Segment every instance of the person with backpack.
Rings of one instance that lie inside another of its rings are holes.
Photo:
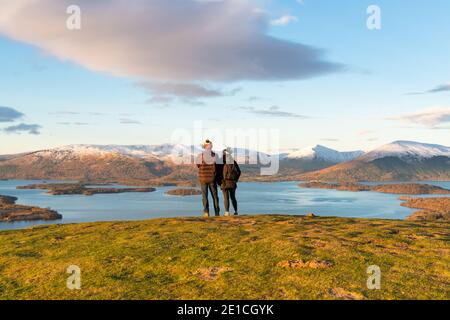
[[[210,140],[206,140],[203,146],[205,150],[196,158],[196,163],[199,170],[199,180],[202,193],[203,210],[203,214],[206,219],[210,216],[209,211],[209,203],[208,194],[210,190],[213,199],[213,203],[215,212],[215,216],[220,216],[220,211],[218,195],[217,184],[217,174],[218,170],[217,159],[216,154],[212,150],[213,145]]]
[[[238,164],[233,158],[231,154],[231,150],[228,148],[223,151],[223,166],[221,184],[221,188],[223,193],[225,210],[225,216],[230,216],[230,197],[234,210],[234,215],[237,216],[238,214],[238,206],[236,196],[237,183],[239,180],[241,173],[240,168]]]

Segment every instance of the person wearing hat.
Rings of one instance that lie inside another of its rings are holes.
[[[210,140],[206,140],[203,145],[204,151],[197,157],[196,162],[197,166],[199,170],[199,181],[202,193],[203,213],[206,218],[210,216],[209,211],[209,192],[211,192],[215,212],[215,216],[220,216],[220,211],[217,187],[217,159],[216,155],[212,150],[213,145]]]
[[[223,193],[225,210],[225,216],[230,216],[230,197],[234,210],[234,216],[238,215],[238,208],[236,196],[237,183],[239,180],[241,173],[238,163],[233,159],[230,148],[226,148],[228,149],[223,150],[223,168],[221,178],[221,188]]]

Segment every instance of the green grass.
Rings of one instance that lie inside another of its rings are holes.
[[[0,299],[338,299],[343,297],[373,299],[450,299],[450,224],[446,223],[282,216],[247,216],[237,218],[224,218],[205,220],[198,218],[163,219],[134,222],[89,223],[72,225],[53,225],[24,230],[0,232]],[[332,264],[324,269],[302,268],[283,268],[279,263],[290,260],[315,261],[327,261]],[[378,265],[382,270],[381,290],[369,290],[366,285],[367,277],[366,270],[369,265]],[[81,269],[81,290],[69,290],[66,286],[66,270],[69,265],[78,265]]]

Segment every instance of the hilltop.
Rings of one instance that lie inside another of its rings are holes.
[[[446,299],[450,296],[448,267],[450,263],[449,222],[420,222],[322,217],[278,216],[271,215],[213,219],[189,218],[165,219],[131,222],[88,223],[72,225],[53,225],[15,231],[0,231],[0,264],[2,268],[0,280],[0,299],[308,299]],[[369,290],[366,285],[367,268],[372,265],[380,266],[382,290]],[[72,264],[81,268],[81,290],[66,289],[67,269]]]

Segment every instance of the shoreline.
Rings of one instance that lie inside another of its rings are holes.
[[[47,194],[58,195],[66,194],[69,195],[91,195],[98,193],[95,192],[88,194],[81,192],[72,192],[73,187],[77,187],[75,191],[91,190],[95,191],[97,189],[91,188],[86,188],[91,184],[67,183],[55,183],[42,183],[20,186],[15,187],[18,189],[38,189],[49,190]],[[429,195],[427,194],[420,194],[410,193],[417,197],[413,199],[403,199],[403,197],[399,197],[398,200],[400,201],[399,205],[411,209],[411,213],[406,218],[400,218],[388,219],[402,221],[413,220],[413,217],[420,216],[420,220],[427,220],[446,219],[447,214],[448,213],[429,209],[433,207],[429,205],[425,208],[412,206],[408,204],[408,200],[414,200],[421,199],[420,196]],[[99,193],[109,193],[111,194],[125,192],[152,192],[156,190],[153,188],[99,188],[100,192]],[[173,193],[172,196],[188,196],[201,194],[194,188],[175,188],[164,192],[167,194]],[[22,216],[19,222],[30,222],[42,220],[33,216],[29,219]],[[68,192],[64,193],[58,191],[58,187],[68,188]],[[321,183],[327,187],[325,188],[313,188],[316,189],[335,189],[334,187],[330,188],[327,186],[335,186],[329,184]],[[371,189],[378,186],[372,186],[363,190],[370,192],[378,192]],[[292,213],[293,217],[298,214],[306,214],[306,212]],[[438,190],[446,190],[445,194],[450,192],[449,190],[437,187]],[[414,185],[426,186],[426,180],[421,184],[416,184]],[[0,222],[14,223],[14,221],[5,220]],[[334,217],[338,218],[342,216],[325,215],[328,217]],[[364,217],[353,217],[356,219],[368,219]],[[55,189],[59,192],[54,193],[51,191]],[[369,218],[372,219],[385,219],[387,218]],[[111,221],[126,221],[128,220],[113,220]],[[92,185],[100,185],[97,183],[92,183]],[[107,183],[101,183],[106,187]],[[113,193],[108,189],[114,189]],[[414,209],[420,209],[420,211],[414,211]],[[183,218],[186,216],[180,216],[177,218]],[[128,221],[135,221],[137,220],[131,219]],[[408,186],[413,184],[404,184]],[[30,207],[25,204],[24,207]],[[50,219],[41,219],[44,221]],[[273,213],[265,213],[269,215]],[[11,229],[3,229],[7,231]],[[83,222],[75,222],[78,223],[85,223]],[[362,186],[367,187],[364,185],[357,185]],[[97,222],[104,222],[101,220]],[[434,194],[432,191],[430,194]],[[436,199],[434,201],[440,201]],[[318,215],[323,217],[323,215]]]

